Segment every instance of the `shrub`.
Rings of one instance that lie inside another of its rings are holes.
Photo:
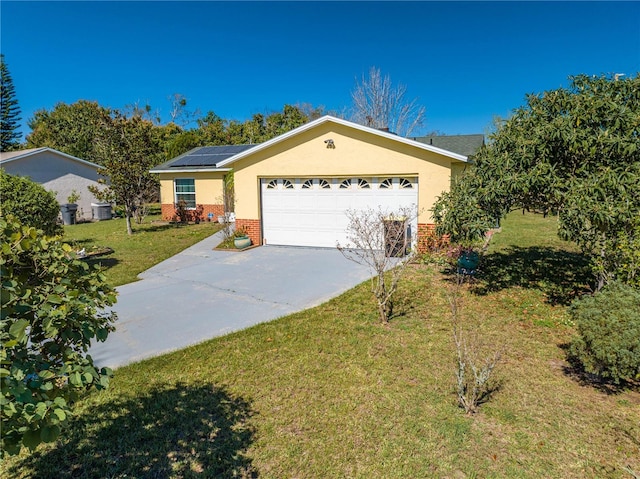
[[[594,295],[574,301],[571,307],[570,312],[578,330],[578,336],[572,341],[569,351],[570,357],[581,364],[587,372],[618,384],[622,381],[640,379],[640,291],[620,282],[613,282]]]
[[[46,235],[53,236],[63,233],[62,227],[58,223],[59,205],[54,194],[46,190],[40,185],[25,177],[11,175],[0,169],[0,191],[2,192],[0,202],[0,215],[4,216],[11,215],[20,220],[22,224],[31,226],[43,230]]]
[[[87,352],[91,341],[104,341],[113,327],[116,314],[105,310],[115,303],[116,292],[105,283],[105,277],[100,271],[75,258],[70,246],[55,238],[44,236],[42,231],[30,226],[21,225],[13,216],[0,217],[0,236],[2,252],[0,263],[2,283],[0,326],[0,348],[1,419],[0,428],[2,432],[0,455],[18,453],[23,445],[34,450],[40,442],[49,442],[56,439],[71,412],[71,404],[81,392],[94,387],[100,389],[107,386],[110,372],[107,368],[97,369]]]

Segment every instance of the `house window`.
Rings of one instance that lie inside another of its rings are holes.
[[[178,203],[184,200],[188,208],[196,208],[195,180],[193,179],[180,178],[174,180],[175,190],[175,202]]]

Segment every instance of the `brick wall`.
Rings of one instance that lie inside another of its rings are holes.
[[[444,244],[448,244],[449,240],[448,234],[438,238],[436,234],[435,224],[422,224],[418,223],[418,253],[425,253],[429,251],[440,247]]]
[[[242,228],[246,230],[248,234],[252,241],[252,245],[261,245],[262,243],[260,224],[260,220],[252,219],[240,219],[236,218],[236,229]]]
[[[203,211],[201,220],[206,221],[209,213],[214,213],[214,221],[217,221],[218,217],[219,216],[224,214],[224,205],[197,205],[203,207]],[[172,204],[161,204],[162,219],[166,221],[171,221],[175,215],[175,206]]]

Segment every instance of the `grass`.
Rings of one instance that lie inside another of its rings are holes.
[[[77,250],[84,248],[89,253],[95,249],[110,248],[114,251],[108,254],[86,260],[90,263],[99,264],[106,269],[105,273],[110,284],[116,286],[136,281],[138,274],[218,231],[221,226],[217,223],[203,222],[199,224],[182,225],[178,226],[161,220],[159,212],[145,217],[143,224],[132,224],[134,232],[132,236],[127,235],[125,220],[120,218],[92,223],[83,223],[64,227],[64,239],[74,245]]]
[[[92,393],[77,404],[77,413],[62,439],[35,452],[7,460],[0,471],[4,477],[105,477],[418,478],[630,478],[628,470],[640,472],[640,394],[632,389],[611,395],[574,379],[569,370],[562,347],[573,335],[563,303],[585,284],[570,288],[563,283],[563,268],[579,269],[583,262],[571,246],[554,238],[554,220],[514,213],[495,237],[479,279],[462,291],[464,325],[482,337],[488,347],[506,346],[504,360],[497,371],[503,386],[473,417],[457,408],[454,390],[454,354],[447,300],[451,279],[428,265],[415,265],[402,283],[395,315],[388,327],[380,326],[367,282],[318,307],[177,352],[118,369],[110,390]],[[543,272],[565,255],[577,263]],[[504,274],[509,276],[494,287],[488,278],[500,278]],[[559,288],[561,301],[548,296]]]

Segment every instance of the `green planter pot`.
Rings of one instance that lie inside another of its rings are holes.
[[[475,274],[476,270],[479,263],[479,254],[473,250],[469,252],[463,252],[459,258],[457,263],[458,267],[458,273],[465,274]]]
[[[250,246],[251,246],[251,240],[248,236],[244,236],[242,237],[238,237],[234,238],[234,244],[235,248],[240,249],[244,249]]]

